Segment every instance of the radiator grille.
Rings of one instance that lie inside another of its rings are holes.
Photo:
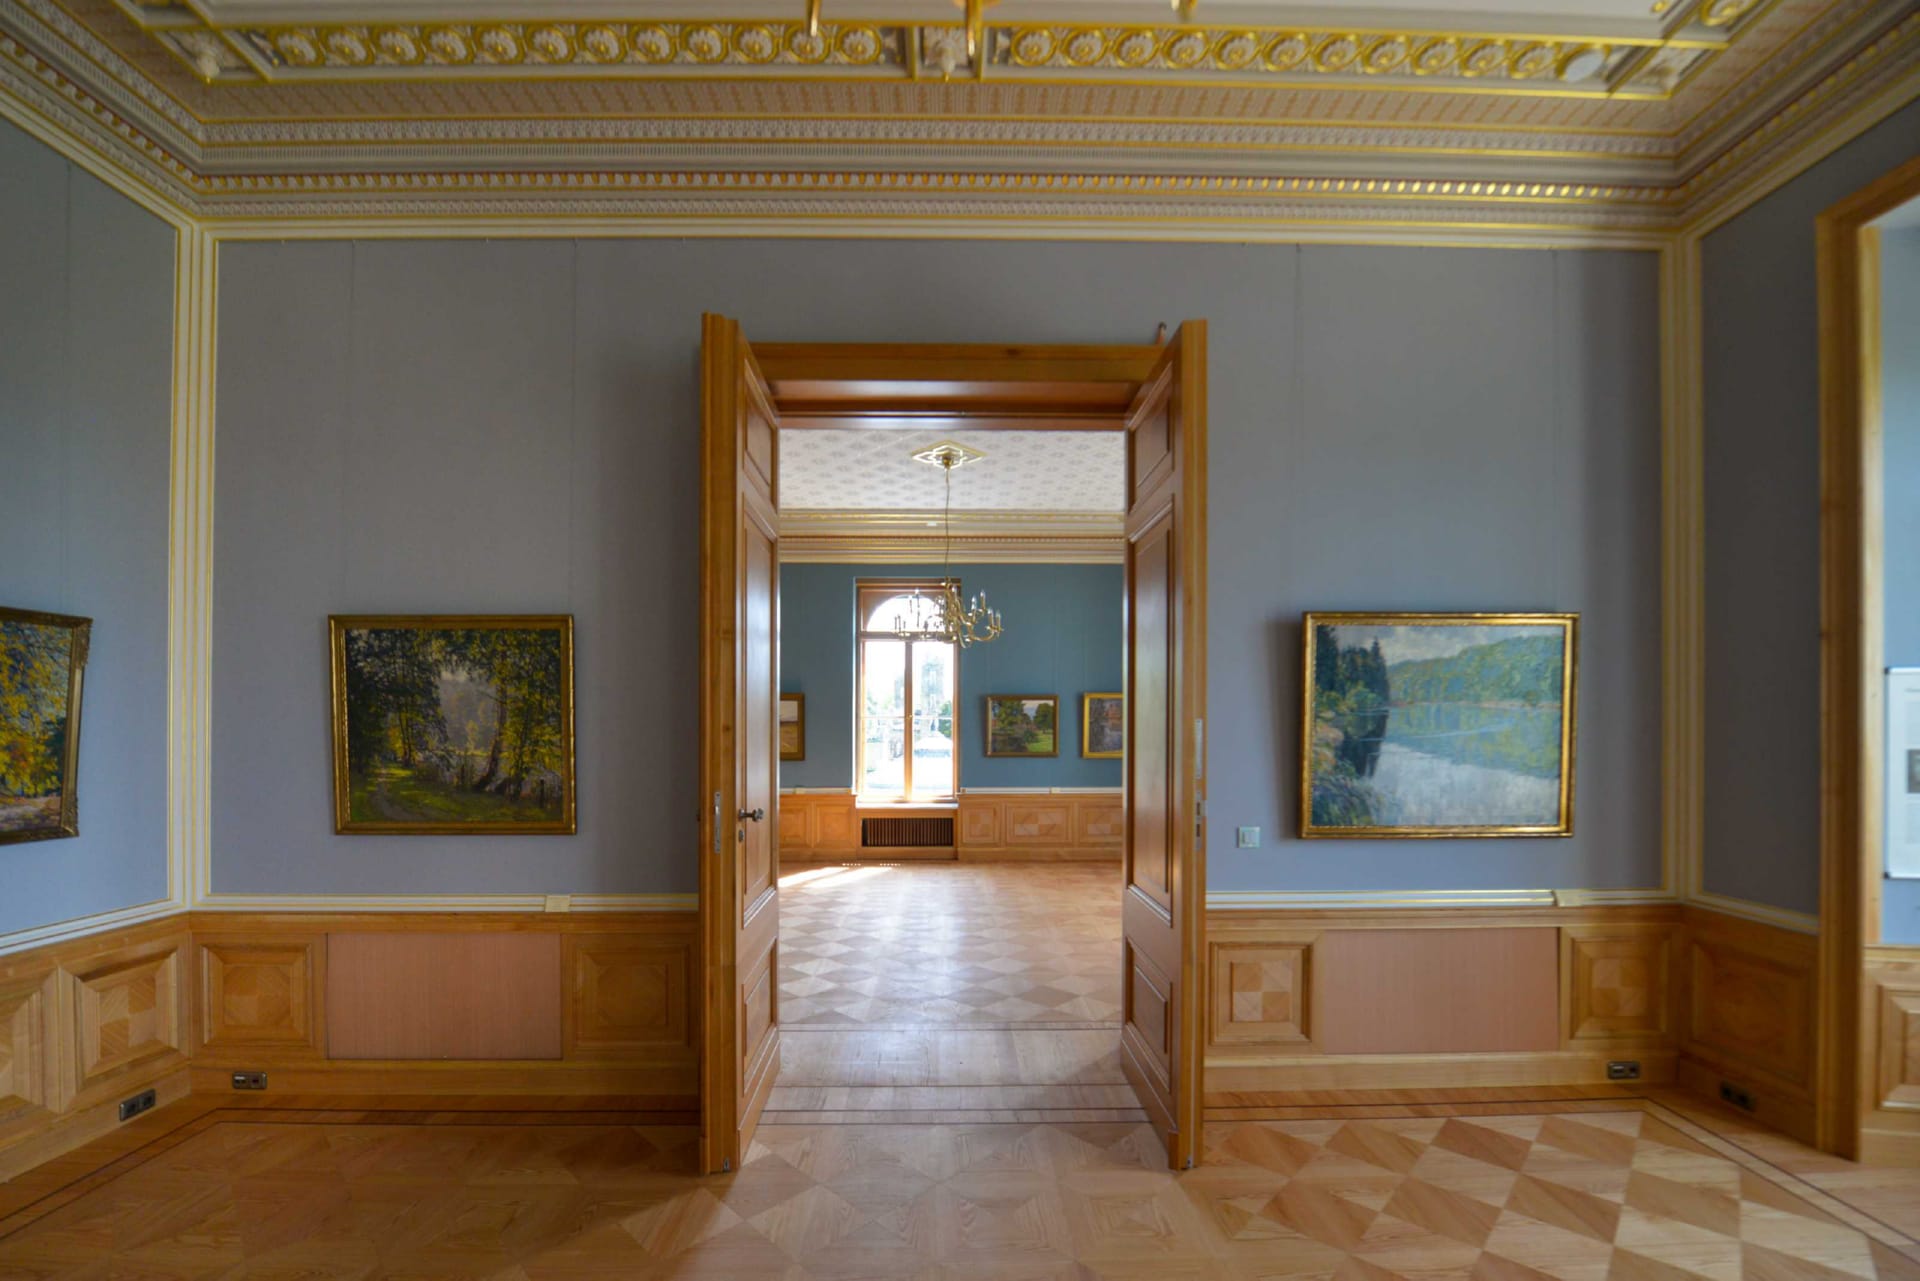
[[[862,819],[862,847],[944,847],[954,845],[954,820],[950,817],[882,817]]]

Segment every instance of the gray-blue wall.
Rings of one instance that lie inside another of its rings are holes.
[[[1920,103],[1903,109],[1707,236],[1702,249],[1703,290],[1706,616],[1704,884],[1712,892],[1809,913],[1817,912],[1819,875],[1819,562],[1818,358],[1814,220],[1822,210],[1920,152]]]
[[[1889,666],[1920,667],[1920,225],[1883,232],[1881,241],[1882,381],[1884,509],[1885,658]],[[1920,944],[1920,879],[1888,879],[1883,886],[1883,942]]]
[[[1210,808],[1215,832],[1262,825],[1266,848],[1210,851],[1210,889],[1621,887],[1657,884],[1659,795],[1657,264],[1642,253],[1212,245],[597,240],[247,244],[222,251],[214,717],[214,887],[223,891],[692,891],[696,882],[697,601],[699,312],[738,316],[755,340],[1140,343],[1160,320],[1210,319]],[[1280,835],[1295,819],[1300,611],[1341,608],[1580,610],[1584,616],[1577,836],[1559,841],[1296,842]],[[398,839],[330,834],[325,615],[361,611],[570,610],[578,617],[581,833],[575,838]]]
[[[983,590],[1006,618],[1006,633],[997,640],[960,651],[959,786],[976,789],[1031,787],[1119,787],[1121,761],[1081,757],[1081,695],[1122,689],[1124,571],[1119,565],[955,565],[967,596]],[[781,567],[781,690],[807,694],[807,759],[781,765],[781,783],[788,787],[853,787],[855,762],[855,581],[861,579],[939,576],[941,566],[786,564]],[[991,693],[1058,695],[1062,726],[1058,757],[1014,759],[984,755],[984,698]]]
[[[77,838],[0,846],[0,935],[166,897],[167,543],[174,249],[172,229],[12,126],[0,124],[0,378],[0,605],[88,616],[94,621],[83,695]]]

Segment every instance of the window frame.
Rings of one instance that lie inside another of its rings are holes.
[[[893,579],[856,579],[854,644],[856,661],[855,702],[853,724],[855,739],[855,774],[853,791],[859,800],[893,804],[928,804],[957,802],[959,761],[961,706],[959,646],[946,642],[907,639],[889,631],[868,629],[867,620],[872,610],[889,599],[919,590],[924,596],[942,592],[945,579],[918,577]],[[865,792],[866,764],[866,641],[891,640],[904,644],[904,679],[903,732],[906,743],[903,753],[903,791],[899,794]],[[953,750],[949,790],[938,794],[918,795],[914,789],[912,744],[914,715],[913,646],[918,645],[942,645],[950,654]]]

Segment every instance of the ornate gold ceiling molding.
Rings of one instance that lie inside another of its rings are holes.
[[[306,121],[203,125],[48,0],[0,0],[0,88],[16,110],[47,120],[197,219],[216,220],[231,235],[268,234],[268,226],[351,222],[354,234],[396,234],[471,218],[518,234],[955,235],[1139,239],[1376,240],[1543,245],[1656,243],[1730,184],[1743,182],[1863,103],[1900,98],[1920,57],[1920,5],[1902,2],[1894,15],[1867,0],[1834,0],[1825,23],[1808,28],[1800,63],[1749,78],[1766,117],[1684,182],[1661,176],[1660,139],[1636,131],[1555,126],[1500,135],[1500,142],[1576,140],[1607,149],[1621,181],[1454,175],[1465,166],[1499,171],[1509,159],[1468,147],[1477,130],[1400,126],[1368,151],[1364,126],[1308,124],[1297,134],[1303,150],[1321,155],[1322,174],[1079,171],[1107,147],[1158,146],[1198,167],[1217,163],[1211,141],[1257,165],[1290,134],[1268,122],[938,120],[883,144],[890,122],[849,119],[790,123],[893,149],[886,159],[911,157],[919,167],[859,166],[836,154],[833,168],[762,167],[768,154],[750,131],[765,122],[627,119],[558,122],[603,137],[673,139],[695,156],[705,124],[724,134],[743,124],[737,144],[704,142],[720,166],[555,167],[553,153],[579,155],[583,143],[541,145],[539,131],[555,121],[512,122],[527,132],[508,156],[486,151],[472,170],[347,168],[348,154],[323,154],[327,129],[358,129],[395,140],[395,153],[439,161],[472,154],[470,121]],[[207,139],[217,136],[257,166],[252,173],[210,172]],[[1835,65],[1825,55],[1877,18],[1879,33]],[[1575,151],[1533,159],[1546,169],[1591,169],[1594,156]],[[1352,169],[1445,172],[1445,177],[1382,177]],[[981,168],[941,167],[946,154]]]
[[[971,58],[961,23],[826,22],[813,34],[804,22],[707,17],[673,21],[619,21],[566,15],[491,21],[221,23],[181,0],[116,0],[131,18],[209,84],[362,78],[396,82],[430,79],[714,75],[839,80],[882,76],[951,79],[1184,81],[1226,78],[1238,83],[1388,84],[1400,79],[1431,93],[1452,84],[1478,93],[1665,98],[1721,50],[1770,0],[1722,0],[1688,8],[1688,20],[1668,32],[1574,34],[1446,27],[1226,26],[1187,24],[988,23],[983,57]]]

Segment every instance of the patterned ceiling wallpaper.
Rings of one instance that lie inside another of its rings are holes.
[[[951,440],[982,452],[987,456],[953,472],[953,506],[956,511],[1121,512],[1123,505],[1124,433],[1099,431],[893,431],[811,429],[782,432],[780,440],[781,508],[786,511],[824,510],[939,511],[944,500],[940,470],[911,456],[942,441]]]

